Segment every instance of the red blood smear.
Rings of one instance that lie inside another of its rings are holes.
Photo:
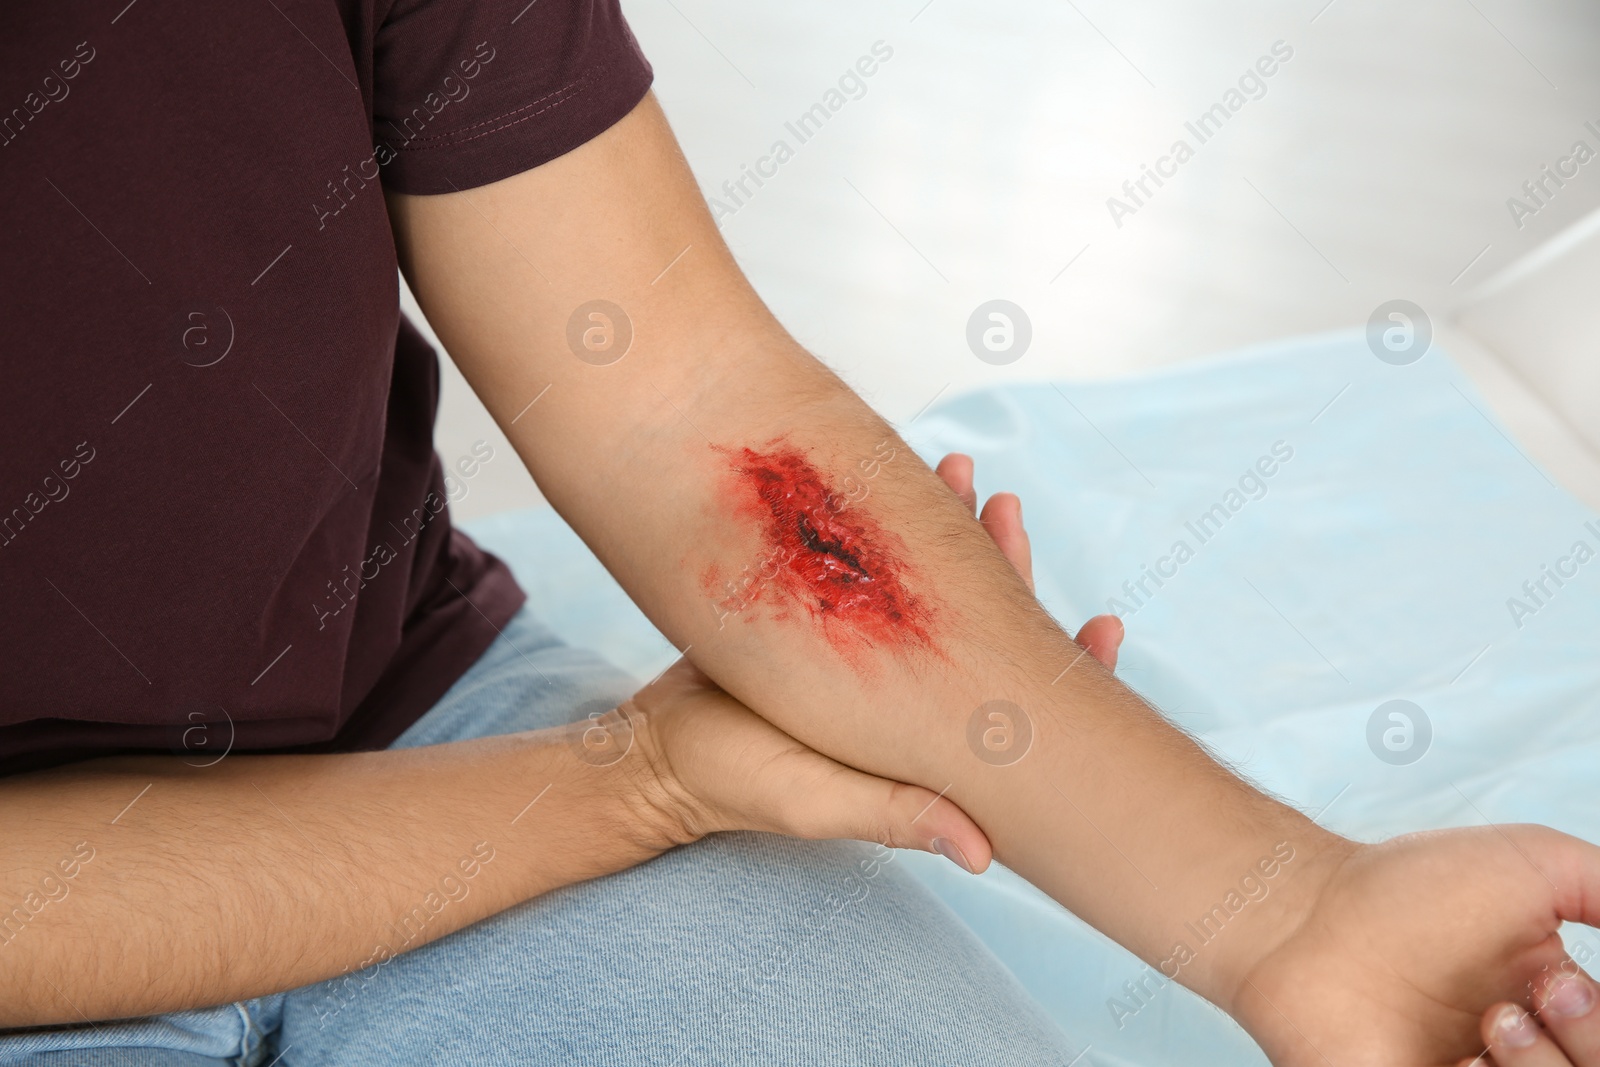
[[[737,514],[758,522],[765,546],[759,561],[746,571],[746,584],[723,602],[724,611],[739,612],[753,602],[801,605],[823,624],[823,632],[834,648],[854,660],[863,640],[873,645],[931,647],[928,606],[905,586],[904,544],[898,536],[880,526],[858,502],[830,489],[822,474],[797,449],[781,448],[760,452],[746,448],[727,451],[735,477],[734,503]],[[864,484],[855,485],[854,498],[862,501]],[[706,573],[707,585],[717,584],[715,570]]]

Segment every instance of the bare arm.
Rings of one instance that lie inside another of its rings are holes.
[[[992,851],[982,833],[954,804],[926,790],[857,773],[806,749],[680,663],[599,722],[428,747],[354,755],[236,756],[204,766],[162,757],[108,759],[0,781],[0,815],[7,829],[0,851],[0,977],[0,1027],[71,1023],[191,1008],[288,989],[353,971],[372,976],[388,959],[551,889],[620,870],[711,832],[744,828],[813,838],[851,837],[942,853],[972,870],[986,868]],[[1007,559],[1029,580],[1028,544],[1016,498],[1003,493],[984,507],[985,524]],[[971,460],[952,455],[945,475],[958,492],[971,495]],[[1089,653],[1114,663],[1119,634],[1105,630]]]
[[[990,855],[982,834],[956,806],[921,789],[865,776],[809,751],[683,667],[664,676],[600,722],[427,747],[350,755],[234,756],[202,769],[167,756],[108,759],[0,781],[0,808],[6,827],[0,862],[0,1027],[79,1023],[198,1007],[282,991],[355,970],[371,978],[389,959],[544,892],[629,867],[707,833],[741,828],[809,837],[855,837],[938,852],[942,838],[983,866]],[[593,742],[629,744],[621,758]]]
[[[1470,832],[1369,848],[1341,839],[1237,779],[1081,652],[1031,597],[966,511],[874,412],[785,333],[749,287],[717,232],[659,110],[650,98],[612,130],[558,161],[480,189],[436,197],[389,198],[403,267],[431,321],[548,496],[653,621],[718,683],[793,736],[845,763],[949,795],[986,830],[1000,859],[1154,966],[1232,1012],[1280,1063],[1318,1063],[1339,1052],[1358,1062],[1431,1063],[1477,1053],[1476,1018],[1495,998],[1520,995],[1533,963],[1552,963],[1560,919],[1600,920],[1600,852],[1541,828]],[[1009,765],[968,740],[974,716],[988,705],[1032,726],[1030,751]]]
[[[1201,914],[1285,840],[1295,847],[1295,873],[1338,842],[1292,810],[1246,787],[1091,661],[1043,611],[961,503],[866,404],[786,334],[749,287],[717,233],[657,107],[651,99],[597,141],[534,171],[461,195],[390,198],[405,267],[426,313],[551,500],[657,625],[721,686],[809,745],[871,772],[947,792],[988,831],[1000,858],[1073,910],[1150,961],[1164,959],[1187,919]],[[1032,752],[1009,767],[984,762],[968,745],[968,722],[980,706],[1001,699],[1020,707],[1033,728]],[[571,313],[596,297],[619,304],[631,322],[632,344],[621,360],[602,367],[577,356],[567,342]],[[1199,958],[1184,979],[1224,1004],[1228,957],[1244,936]]]
[[[631,866],[666,847],[639,791],[634,762],[601,768],[574,758],[566,739],[543,731],[426,748],[351,755],[233,756],[202,770],[165,756],[108,759],[0,781],[0,808],[6,820],[0,923],[0,1026],[66,1023],[139,1015],[257,996],[377,964],[543,891]],[[536,806],[516,818],[547,784],[551,789]]]

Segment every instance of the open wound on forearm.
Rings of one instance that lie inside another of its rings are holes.
[[[864,645],[894,649],[932,648],[930,607],[905,584],[911,569],[903,540],[882,526],[862,505],[871,491],[866,480],[848,477],[835,484],[798,449],[775,443],[760,451],[749,448],[717,448],[730,465],[719,505],[728,521],[756,528],[761,538],[760,556],[735,575],[714,563],[702,573],[702,586],[714,601],[721,626],[742,613],[748,623],[762,613],[748,609],[764,605],[776,621],[799,614],[815,621],[830,644],[847,659],[858,663]],[[883,464],[882,455],[862,467],[874,478]]]

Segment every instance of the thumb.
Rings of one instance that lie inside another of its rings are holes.
[[[988,867],[994,853],[985,834],[958,805],[947,797],[918,786],[891,781],[836,764],[830,779],[820,784],[798,818],[801,824],[788,830],[793,835],[811,838],[850,838],[873,841],[890,847],[914,849],[940,854],[970,873],[980,873]]]

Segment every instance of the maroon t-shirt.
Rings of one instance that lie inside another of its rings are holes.
[[[68,5],[36,0],[9,4],[0,19],[0,661],[0,774],[112,752],[370,748],[387,745],[431,706],[490,643],[524,598],[504,566],[450,526],[447,483],[431,443],[439,380],[436,355],[399,312],[394,248],[382,188],[427,195],[482,185],[542,164],[604,131],[640,101],[652,76],[613,0],[387,0],[89,0]]]

